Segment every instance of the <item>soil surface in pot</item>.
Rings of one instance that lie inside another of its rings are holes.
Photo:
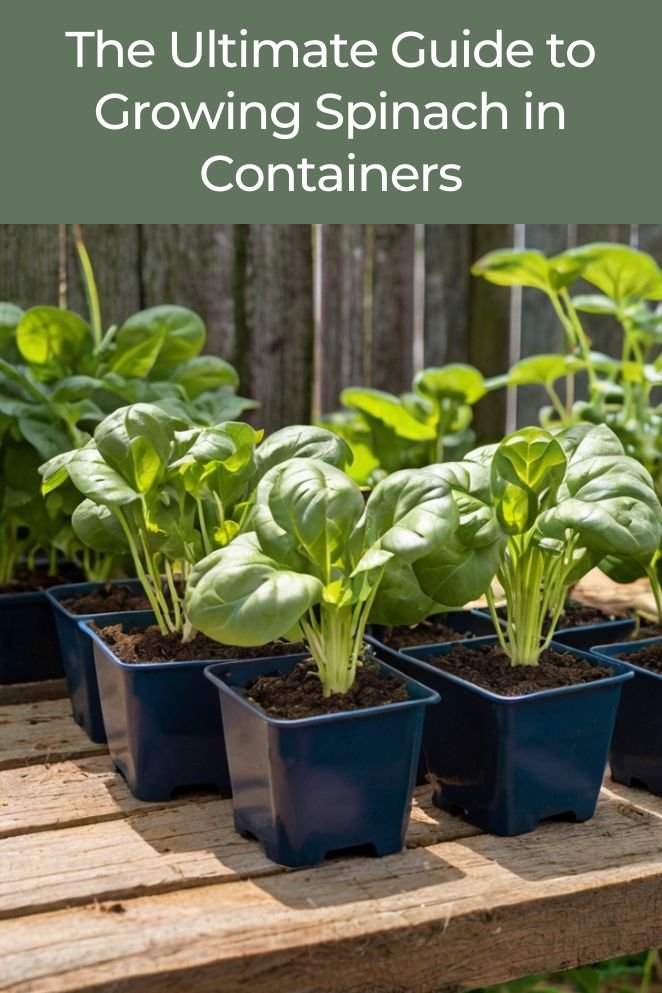
[[[0,595],[33,592],[37,592],[54,586],[83,581],[85,577],[81,569],[73,563],[63,563],[58,566],[58,574],[50,575],[46,569],[38,568],[31,570],[20,568],[17,572],[15,577],[9,584],[0,584]]]
[[[276,672],[261,677],[245,687],[246,696],[271,716],[283,719],[295,719],[334,713],[352,711],[408,700],[406,686],[399,678],[392,676],[380,677],[377,664],[366,663],[358,668],[355,681],[351,688],[345,694],[333,694],[324,698],[315,663],[310,659],[299,662],[288,675]]]
[[[557,631],[570,628],[601,624],[612,621],[628,619],[633,614],[626,612],[619,613],[603,611],[596,607],[571,600],[565,607],[558,620],[556,627]],[[496,610],[500,618],[506,619],[506,607],[500,607]],[[548,620],[543,627],[543,634],[547,634],[549,630]]]
[[[444,624],[442,620],[429,619],[411,627],[404,625],[385,628],[381,638],[384,643],[395,649],[453,641],[464,640],[474,637],[473,633],[458,631]]]
[[[126,585],[115,585],[108,583],[97,588],[85,594],[71,597],[60,600],[60,604],[72,614],[81,615],[139,610],[148,610],[151,606],[148,599],[142,592],[138,593]]]
[[[102,627],[92,624],[91,627],[123,662],[139,664],[185,661],[247,659],[298,654],[306,650],[302,643],[275,642],[262,646],[248,648],[222,645],[199,633],[191,642],[183,643],[177,634],[162,635],[155,624],[146,628],[134,628],[125,633],[121,624]]]
[[[542,653],[539,665],[513,666],[498,644],[492,645],[483,645],[475,649],[461,645],[455,646],[444,656],[426,656],[424,661],[437,668],[503,696],[518,696],[546,690],[586,683],[612,676],[612,670],[605,666],[591,664],[584,659],[576,658],[570,653],[549,649]]]
[[[631,637],[631,640],[642,640],[662,637],[662,625],[642,623],[638,630],[634,631]]]
[[[661,642],[636,651],[623,656],[623,660],[655,673],[662,675],[662,640]]]

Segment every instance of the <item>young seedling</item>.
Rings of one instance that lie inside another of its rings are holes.
[[[525,428],[505,438],[500,445],[477,450],[468,457],[489,467],[492,504],[501,527],[509,538],[496,575],[506,598],[506,629],[502,630],[491,589],[486,590],[489,606],[502,648],[514,665],[537,665],[541,652],[549,646],[570,586],[609,554],[630,561],[655,553],[662,536],[662,510],[649,474],[637,461],[625,455],[617,436],[606,426],[579,425],[553,435],[539,428]]]

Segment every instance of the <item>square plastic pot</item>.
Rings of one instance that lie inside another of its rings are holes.
[[[439,646],[413,649],[404,654],[388,650],[388,658],[397,669],[438,691],[442,701],[427,711],[422,750],[429,778],[435,786],[433,800],[439,808],[455,813],[463,813],[469,821],[491,834],[514,835],[532,831],[543,818],[565,816],[581,822],[594,814],[602,780],[623,682],[633,677],[627,667],[610,659],[613,676],[595,682],[512,697],[501,696],[441,670],[425,661],[430,656],[447,654],[453,647],[451,643]],[[458,643],[470,648],[497,641],[493,637]],[[596,665],[598,659],[572,648],[572,654]],[[559,651],[567,651],[569,646],[552,643]]]
[[[73,614],[62,605],[62,600],[84,595],[99,587],[99,583],[89,582],[56,586],[45,592],[52,607],[62,662],[72,706],[73,717],[94,743],[104,743],[106,738],[94,660],[92,642],[80,625],[80,621],[94,621],[100,626],[119,623],[127,613]],[[140,593],[142,587],[138,580],[116,580],[110,585],[124,585]],[[130,615],[138,620],[142,618],[154,622],[154,616],[151,611],[135,611]]]
[[[590,652],[595,645],[610,642],[627,641],[634,630],[636,622],[636,618],[622,618],[596,624],[575,626],[557,630],[554,635],[554,641],[558,644],[577,649],[583,652]],[[490,611],[482,610],[476,610],[482,616],[491,619]],[[505,628],[505,621],[501,624]]]
[[[230,794],[230,782],[225,752],[218,697],[204,677],[204,670],[211,660],[130,664],[122,662],[97,634],[89,628],[89,621],[79,621],[79,626],[92,642],[104,724],[111,758],[125,779],[133,795],[144,801],[168,801],[176,789],[196,786],[213,788],[226,796]],[[124,631],[134,627],[144,628],[154,621],[152,615],[138,617],[136,612],[128,612],[115,618],[115,623],[122,623]]]
[[[64,675],[51,604],[43,591],[0,594],[0,684],[14,684],[60,678]]]
[[[609,756],[611,774],[614,781],[627,785],[641,786],[658,796],[662,795],[662,676],[629,662],[628,657],[635,651],[660,643],[662,639],[649,639],[625,644],[600,645],[593,650],[594,657],[611,665],[615,659],[633,673],[633,678],[624,685]]]
[[[406,677],[409,700],[372,708],[292,720],[274,719],[246,698],[240,688],[260,676],[276,670],[288,673],[305,654],[276,659],[212,664],[205,673],[219,690],[232,787],[235,828],[240,834],[255,836],[271,860],[290,867],[320,864],[330,851],[368,845],[379,856],[401,851],[408,822],[425,706],[439,700],[437,693]],[[391,667],[379,661],[381,675],[396,675]]]

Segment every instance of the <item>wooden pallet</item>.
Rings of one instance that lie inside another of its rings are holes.
[[[508,840],[488,836],[432,807],[428,789],[418,790],[404,852],[387,858],[339,857],[314,870],[287,871],[267,861],[258,845],[233,833],[230,801],[200,795],[164,804],[146,804],[132,798],[102,746],[91,745],[70,718],[67,700],[44,699],[0,706],[0,988],[15,993],[66,993],[70,991],[194,993],[350,993],[455,991],[546,970],[557,970],[662,943],[662,799],[606,783],[595,818],[588,824],[547,823],[531,834]]]

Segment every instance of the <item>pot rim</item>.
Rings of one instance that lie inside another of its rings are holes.
[[[590,652],[602,661],[607,661],[611,664],[614,660],[631,670],[633,675],[640,674],[662,681],[662,673],[655,672],[621,657],[620,653],[624,651],[628,654],[655,644],[662,643],[662,636],[656,638],[642,639],[630,642],[612,643],[596,646]]]
[[[148,609],[151,614],[151,608],[133,611],[124,611],[90,612],[86,614],[80,614],[70,611],[62,605],[61,600],[69,596],[76,596],[76,590],[82,595],[100,586],[113,585],[137,585],[142,590],[141,582],[136,577],[103,581],[89,581],[55,586],[43,591],[53,607],[69,618],[76,619],[96,618],[105,614],[129,613],[134,614],[146,612]]]
[[[238,692],[236,687],[231,686],[220,677],[231,667],[243,664],[274,662],[273,658],[241,660],[237,663],[229,662],[216,662],[206,666],[204,676],[213,683],[221,693],[225,692],[230,695],[243,706],[270,726],[281,729],[289,728],[294,730],[333,722],[380,716],[385,712],[402,711],[440,702],[441,696],[437,691],[404,674],[376,656],[379,666],[389,674],[400,678],[406,686],[415,688],[419,695],[415,698],[367,707],[351,711],[341,711],[292,719],[278,718],[270,715],[260,707]],[[310,657],[308,653],[301,653],[291,656],[280,656],[279,662],[296,662]]]
[[[423,652],[427,655],[431,654],[431,650],[447,648],[445,654],[454,646],[462,645],[473,649],[487,643],[493,644],[499,642],[497,636],[488,636],[443,643],[436,645],[414,648],[407,651],[391,649],[384,645],[390,653],[404,656],[407,661],[414,661],[424,667],[426,671],[448,680],[496,703],[511,706],[522,705],[529,701],[534,702],[551,697],[572,695],[619,684],[635,676],[632,668],[617,660],[609,659],[609,665],[615,671],[611,676],[584,683],[541,690],[532,693],[509,696],[502,695],[426,663],[425,658],[413,653]],[[597,660],[591,653],[552,641],[549,647],[561,653],[570,653],[595,665],[605,664],[604,660]],[[374,644],[377,640],[368,636],[367,640]]]

